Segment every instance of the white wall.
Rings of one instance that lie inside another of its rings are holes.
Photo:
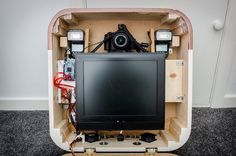
[[[47,29],[50,21],[57,12],[65,8],[74,7],[84,7],[83,0],[0,0],[0,57],[1,58],[0,65],[0,109],[11,109],[17,107],[17,109],[40,109],[47,109],[47,57]],[[29,108],[26,103],[30,104]]]
[[[35,100],[43,103],[41,108],[46,108],[47,100],[47,27],[54,14],[62,9],[70,7],[85,7],[84,0],[42,0],[38,1],[34,0],[24,0],[18,1],[10,0],[0,1],[0,20],[1,24],[0,35],[0,58],[3,58],[0,62],[0,108],[7,109],[10,104],[14,104],[20,100],[22,104],[28,102],[33,104]],[[130,7],[145,8],[149,7],[154,8],[162,7],[169,8],[178,9],[184,12],[190,19],[193,25],[194,35],[194,79],[193,102],[195,106],[210,106],[210,98],[217,59],[222,31],[215,32],[212,27],[212,23],[216,18],[224,23],[228,0],[178,0],[174,1],[168,0],[101,0],[97,1],[93,0],[87,0],[87,7],[91,8],[98,7],[104,8],[109,7]],[[39,107],[39,104],[34,106]]]
[[[235,32],[236,24],[235,16],[236,14],[236,1],[234,0],[230,0],[230,4],[227,13],[227,17],[221,44],[216,71],[216,73],[212,95],[212,99],[211,106],[214,107],[218,108],[227,107],[236,107],[236,61],[235,63],[236,55],[236,30]]]

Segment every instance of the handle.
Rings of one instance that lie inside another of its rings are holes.
[[[217,21],[216,19],[213,23],[213,26],[214,30],[218,31],[222,30],[224,26],[223,22],[217,19]]]

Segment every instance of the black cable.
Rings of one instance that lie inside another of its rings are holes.
[[[103,40],[100,44],[93,49],[90,53],[94,53],[102,46],[105,41]]]
[[[102,42],[103,42],[103,40],[92,44],[91,44],[84,48],[84,50],[90,47],[98,44]]]
[[[168,58],[169,54],[169,52],[166,52],[165,54],[165,58]]]
[[[149,40],[149,47],[151,45],[153,41],[152,40],[150,35],[150,31],[147,32],[147,33]]]
[[[142,51],[140,52],[149,52],[144,48],[142,47],[140,43],[136,41],[136,40],[132,35],[124,24],[119,24],[118,27],[124,30],[127,34],[136,47],[136,51],[138,52]]]
[[[90,53],[95,53],[105,42],[114,36],[114,34],[111,35],[106,37],[105,37],[103,41],[101,41],[99,45],[93,49]]]
[[[76,54],[82,52],[86,51],[84,50],[90,47],[98,44],[104,41],[100,41],[98,42],[94,43],[87,46],[82,50],[84,51],[77,52],[73,52],[69,51],[71,52],[73,57],[76,58]],[[65,59],[66,57],[66,52],[65,54]],[[66,49],[69,50],[71,49]]]

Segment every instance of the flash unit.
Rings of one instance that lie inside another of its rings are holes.
[[[155,33],[155,51],[158,53],[164,53],[166,54],[166,58],[168,57],[169,53],[169,47],[170,43],[172,40],[172,32],[169,30],[157,30]]]
[[[82,30],[69,30],[67,36],[69,44],[69,47],[72,52],[83,52],[84,50],[84,31]]]
[[[84,32],[81,30],[70,30],[68,33],[68,41],[83,41],[84,39]]]
[[[172,35],[171,31],[167,30],[160,30],[156,31],[156,41],[171,41],[172,39]]]

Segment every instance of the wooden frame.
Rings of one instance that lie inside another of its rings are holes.
[[[192,89],[192,29],[191,24],[187,17],[182,13],[176,10],[168,9],[65,9],[56,14],[50,23],[48,30],[48,68],[49,76],[48,80],[49,84],[49,109],[50,135],[53,141],[61,148],[65,150],[69,150],[69,146],[67,142],[70,142],[74,139],[75,135],[71,126],[67,121],[65,117],[65,111],[61,105],[57,103],[57,90],[53,85],[53,77],[57,71],[57,60],[63,59],[63,48],[60,47],[60,37],[66,37],[66,32],[70,29],[74,29],[79,28],[85,30],[85,47],[100,40],[107,31],[116,31],[118,23],[125,23],[138,41],[145,42],[149,40],[145,32],[149,31],[152,41],[154,38],[154,30],[161,28],[170,29],[175,35],[179,36],[181,41],[178,46],[173,47],[173,54],[171,54],[166,62],[167,67],[166,76],[166,96],[167,94],[166,103],[165,130],[150,131],[157,134],[157,141],[150,143],[143,143],[139,147],[132,144],[135,139],[129,139],[121,143],[117,143],[115,139],[109,138],[109,145],[105,146],[99,145],[98,142],[90,144],[91,143],[77,143],[75,146],[74,151],[83,152],[88,148],[92,148],[99,152],[145,152],[147,148],[156,148],[157,146],[158,151],[169,151],[174,150],[180,147],[188,140],[191,130]],[[123,133],[131,135],[138,135],[147,131],[124,131]],[[114,131],[102,131],[98,133],[110,135],[115,135],[120,132]],[[151,42],[150,52],[155,52],[154,42]],[[90,50],[88,47],[85,52],[89,52],[93,47],[91,45]]]

